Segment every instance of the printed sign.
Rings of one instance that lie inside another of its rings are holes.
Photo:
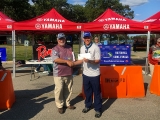
[[[0,48],[0,57],[1,61],[6,61],[7,59],[6,48]]]
[[[108,65],[106,64],[111,65],[118,64],[120,65],[131,64],[131,46],[129,45],[99,45],[101,52],[101,60],[100,64],[103,65]]]

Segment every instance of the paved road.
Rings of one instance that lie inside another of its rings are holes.
[[[16,76],[17,77],[13,79],[13,84],[15,92],[16,97],[16,101],[10,110],[1,110],[0,113],[0,120],[29,120],[27,119],[36,120],[87,120],[91,119],[93,120],[98,118],[93,117],[95,113],[93,109],[87,113],[85,114],[81,112],[84,107],[84,100],[79,95],[81,92],[82,88],[82,78],[83,77],[79,76],[74,77],[74,82],[72,99],[71,103],[78,107],[74,110],[70,110],[66,109],[64,114],[59,114],[55,105],[54,100],[54,84],[53,77],[51,76],[42,76],[38,79],[34,79],[35,80],[30,81],[30,68],[26,66],[25,65],[26,69],[24,69],[24,66],[20,66],[16,68],[18,69],[22,69],[17,71]],[[159,120],[160,118],[160,96],[154,95],[155,94],[150,94],[149,90],[149,86],[151,79],[151,77],[143,75],[144,80],[144,84],[146,92],[146,96],[142,98],[130,98],[108,99],[103,99],[103,113],[101,118],[98,119],[105,120]],[[12,64],[6,63],[8,64],[4,64],[5,68],[12,69]],[[36,74],[36,78],[38,77],[38,74]]]

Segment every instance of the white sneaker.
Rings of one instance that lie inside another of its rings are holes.
[[[43,71],[43,73],[48,73],[48,71]]]
[[[34,71],[37,73],[38,71],[35,69]]]

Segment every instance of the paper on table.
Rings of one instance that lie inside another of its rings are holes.
[[[91,54],[89,53],[85,53],[83,54],[78,54],[78,60],[82,60],[83,58],[90,59],[91,58]]]

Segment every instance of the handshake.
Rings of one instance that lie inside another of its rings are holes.
[[[75,66],[74,61],[67,60],[66,63],[67,65],[71,67]]]
[[[72,67],[76,65],[82,64],[83,62],[90,63],[92,62],[88,59],[84,58],[81,60],[73,61],[67,60],[66,63],[68,66]]]

